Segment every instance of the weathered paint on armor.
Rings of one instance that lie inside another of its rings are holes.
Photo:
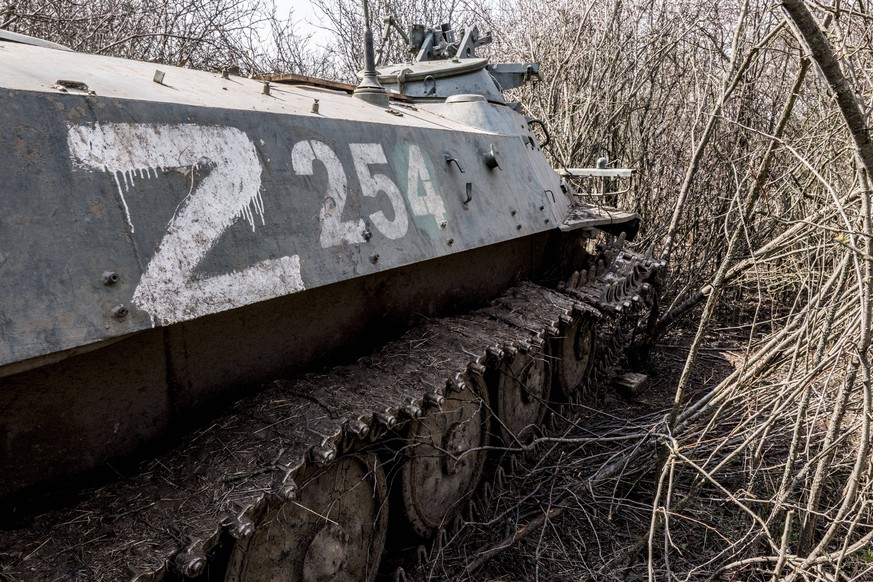
[[[462,136],[439,127],[446,119],[418,110],[419,119],[433,118],[431,128],[403,126],[404,109],[392,106],[393,115],[373,106],[373,123],[357,123],[287,114],[258,114],[239,110],[195,108],[175,104],[15,90],[7,92],[0,110],[0,146],[12,154],[3,158],[4,194],[0,200],[0,246],[3,262],[0,290],[4,340],[0,346],[0,366],[85,345],[151,327],[179,322],[300,291],[554,228],[566,204],[556,176],[529,163],[543,157],[528,140],[470,129]],[[496,169],[487,168],[481,157],[492,148],[503,163]],[[107,286],[100,279],[104,272],[118,273],[119,283]],[[117,307],[129,310],[119,318]]]
[[[493,80],[480,66],[470,78],[440,77],[435,96],[448,88],[461,94],[449,98],[396,101],[383,108],[334,90],[264,84],[255,80],[123,60],[0,41],[0,330],[0,467],[0,497],[127,457],[207,417],[211,406],[223,404],[272,378],[295,374],[336,355],[374,346],[419,319],[473,306],[523,278],[538,278],[558,262],[559,230],[629,221],[592,208],[566,222],[571,202],[533,137],[526,119],[494,96]]]

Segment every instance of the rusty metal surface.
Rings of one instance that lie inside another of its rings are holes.
[[[578,204],[570,208],[566,218],[560,225],[560,229],[565,232],[594,227],[607,227],[612,225],[631,231],[635,234],[637,227],[624,226],[639,222],[639,215],[634,212],[608,207],[594,207],[586,205]]]
[[[257,80],[290,85],[299,85],[308,86],[344,92],[345,93],[352,94],[356,86],[352,84],[336,81],[327,80],[309,76],[291,73],[283,73],[281,74],[270,74],[260,75],[253,77]]]

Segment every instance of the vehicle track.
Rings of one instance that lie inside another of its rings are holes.
[[[179,447],[144,464],[138,475],[87,492],[75,507],[46,513],[21,530],[0,531],[0,577],[11,579],[159,580],[201,576],[218,579],[217,570],[228,568],[227,580],[263,577],[264,572],[247,569],[248,558],[258,552],[301,549],[294,563],[306,579],[374,579],[385,536],[388,492],[377,452],[388,438],[407,438],[408,454],[394,456],[394,462],[414,466],[409,458],[418,458],[419,469],[408,469],[404,486],[419,473],[431,474],[441,466],[434,490],[461,488],[443,496],[435,514],[414,515],[426,503],[406,500],[414,531],[424,536],[433,535],[456,514],[477,485],[489,440],[488,411],[498,409],[486,378],[519,356],[558,364],[567,333],[598,328],[594,360],[576,368],[601,383],[616,371],[641,316],[654,299],[657,274],[661,264],[622,248],[623,238],[560,286],[560,291],[525,282],[510,289],[486,307],[467,314],[430,320],[354,364],[272,383],[265,390],[234,405],[227,414],[187,438]],[[343,501],[343,483],[336,485],[338,497],[322,491],[340,474],[368,484],[366,494]],[[315,506],[319,504],[356,523],[371,512],[369,530],[351,534]],[[306,532],[286,540],[273,524],[284,530],[293,522]],[[442,440],[428,436],[436,424]],[[293,510],[309,517],[287,517]],[[429,492],[418,492],[418,499],[428,499]]]

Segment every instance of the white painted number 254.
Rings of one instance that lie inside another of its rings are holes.
[[[346,174],[337,155],[329,146],[318,140],[307,140],[296,143],[292,150],[292,167],[298,175],[310,176],[314,174],[314,162],[318,161],[324,166],[327,176],[327,186],[320,214],[321,229],[320,244],[325,248],[342,244],[357,244],[367,242],[367,229],[363,218],[345,221],[341,219],[346,204],[348,187]],[[382,192],[391,204],[394,218],[390,220],[381,209],[369,215],[370,221],[381,234],[392,240],[402,238],[408,231],[408,217],[402,193],[396,184],[385,174],[372,170],[371,166],[387,165],[387,160],[381,145],[374,143],[354,143],[349,145],[356,174],[363,196],[376,198]],[[439,225],[445,220],[445,211],[442,199],[436,194],[420,148],[414,144],[409,146],[408,199],[414,216],[432,215]],[[423,187],[424,195],[419,194]]]

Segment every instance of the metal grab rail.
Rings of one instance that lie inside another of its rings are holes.
[[[635,172],[635,169],[606,168],[564,168],[556,171],[561,177],[594,177],[617,178],[631,178]]]
[[[556,171],[565,180],[572,178],[587,178],[585,186],[574,193],[578,196],[608,198],[607,203],[616,204],[615,197],[630,192],[632,185],[628,182],[626,188],[615,190],[608,189],[612,184],[612,179],[631,179],[635,173],[635,169],[619,168],[605,168],[605,159],[600,159],[596,168],[563,168]]]

